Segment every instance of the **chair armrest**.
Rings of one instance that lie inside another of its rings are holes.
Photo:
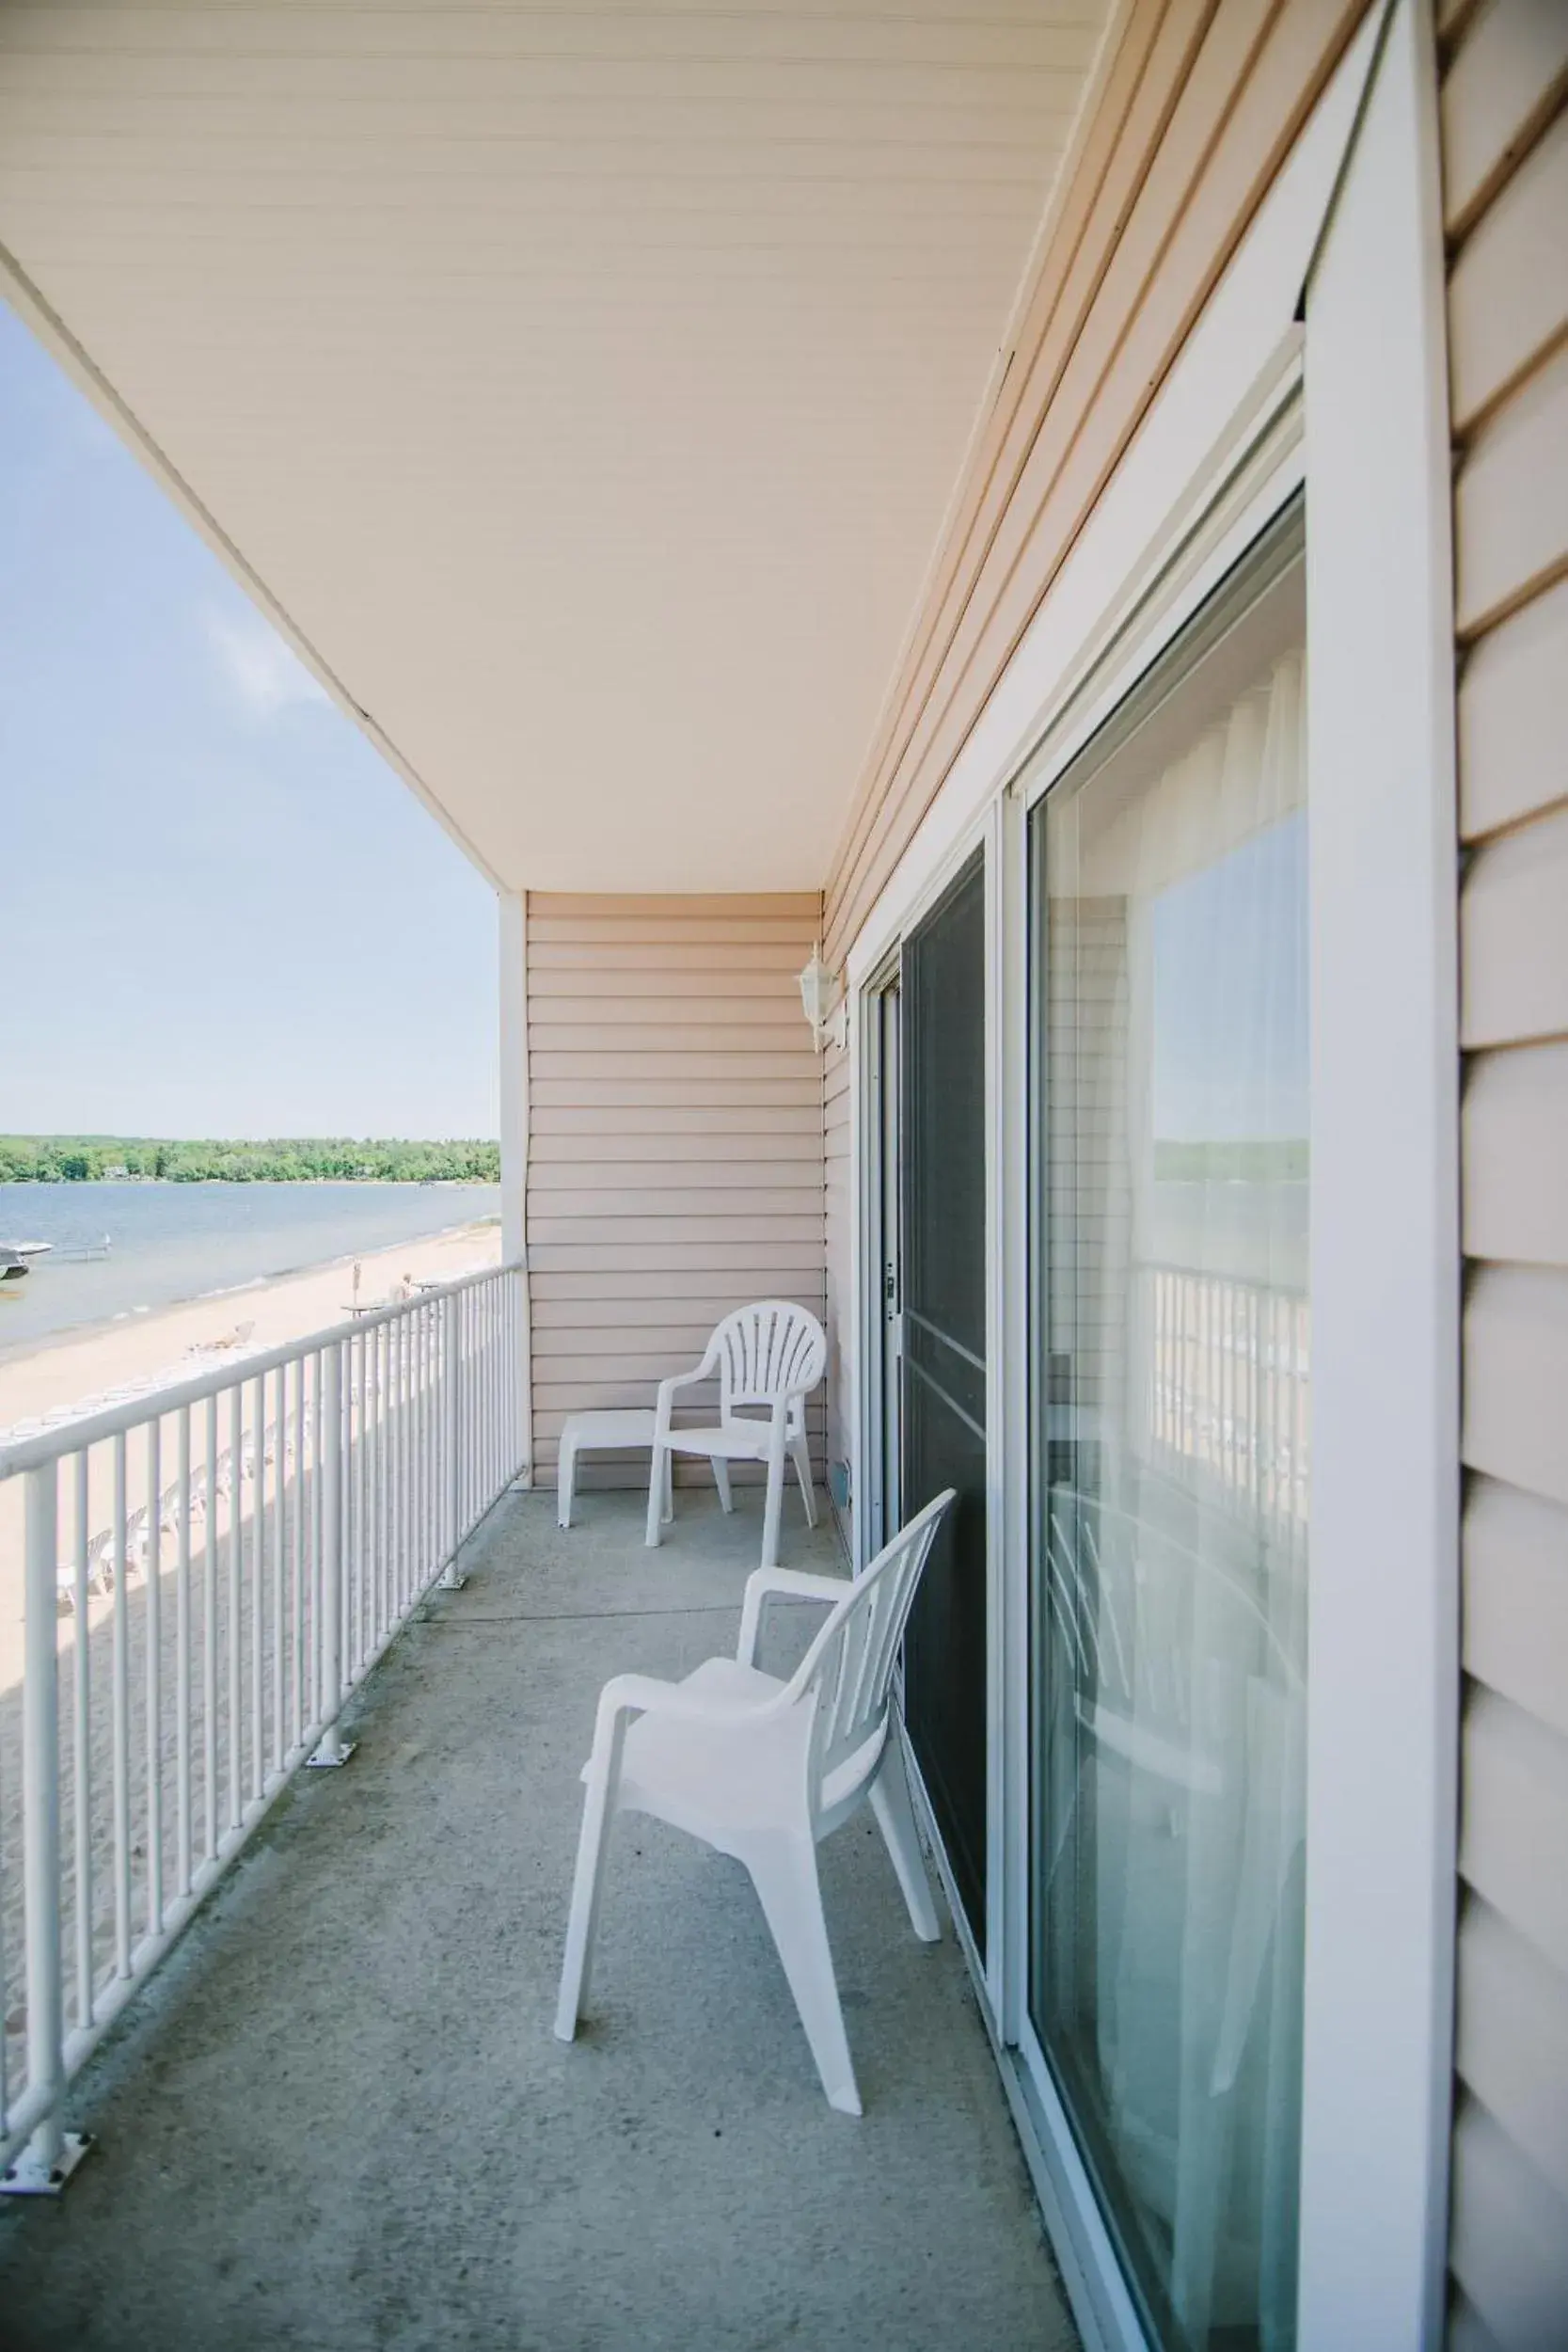
[[[672,1404],[675,1392],[685,1387],[697,1385],[712,1375],[711,1349],[700,1363],[689,1372],[665,1377],[657,1384],[656,1408],[656,1426],[660,1429],[668,1429]]]
[[[774,1595],[836,1605],[851,1588],[851,1580],[784,1569],[760,1568],[750,1574],[745,1590],[736,1660],[741,1665],[753,1665],[766,1599]]]

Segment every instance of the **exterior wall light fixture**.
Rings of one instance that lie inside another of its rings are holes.
[[[811,959],[798,976],[804,1013],[813,1029],[816,1050],[822,1052],[830,1042],[842,1048],[847,1038],[847,1003],[835,977],[822,961],[819,946],[814,947]]]

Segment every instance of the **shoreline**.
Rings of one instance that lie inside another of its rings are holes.
[[[346,1320],[346,1271],[357,1261],[365,1271],[360,1304],[376,1305],[404,1279],[445,1280],[500,1263],[499,1220],[473,1219],[413,1240],[341,1255],[266,1279],[112,1320],[90,1328],[74,1327],[0,1362],[0,1432],[87,1411],[111,1391],[198,1372],[206,1366],[186,1360],[196,1352],[230,1344],[243,1321],[245,1344],[259,1350],[290,1343]],[[21,1677],[24,1644],[24,1480],[0,1480],[0,1693],[14,1687]],[[139,1449],[133,1450],[126,1501],[130,1510],[144,1501],[145,1465]],[[109,1603],[103,1597],[93,1602],[88,1625],[96,1625]],[[61,1643],[75,1639],[74,1619],[61,1619]],[[106,1457],[97,1463],[94,1477],[103,1477]]]
[[[351,1310],[341,1294],[353,1263],[363,1267],[362,1303],[373,1304],[406,1274],[417,1279],[449,1279],[474,1267],[500,1263],[499,1221],[475,1218],[418,1238],[346,1253],[211,1293],[61,1329],[0,1355],[0,1431],[75,1407],[108,1389],[167,1372],[194,1350],[228,1341],[242,1320],[250,1326],[248,1336],[258,1346],[282,1344],[343,1321]]]
[[[374,1249],[359,1249],[265,1271],[239,1282],[132,1308],[88,1321],[69,1324],[33,1338],[8,1344],[0,1338],[0,1376],[8,1374],[33,1358],[48,1355],[62,1347],[101,1340],[126,1329],[150,1327],[158,1319],[228,1299],[253,1295],[281,1284],[336,1272],[357,1262],[367,1266],[384,1257],[447,1243],[459,1236],[499,1230],[499,1215],[488,1215],[439,1228],[404,1243],[380,1244]],[[4,1414],[0,1414],[0,1428],[6,1425]]]

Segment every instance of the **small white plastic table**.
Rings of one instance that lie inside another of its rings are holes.
[[[600,1451],[623,1451],[652,1447],[657,1417],[651,1408],[578,1412],[568,1417],[561,1433],[558,1472],[558,1524],[562,1530],[570,1527],[578,1455],[582,1453]]]

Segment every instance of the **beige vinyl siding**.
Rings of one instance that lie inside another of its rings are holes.
[[[1450,2265],[1455,2286],[1449,2342],[1463,2352],[1543,2352],[1568,2344],[1568,10],[1548,0],[1482,0],[1481,7],[1449,6],[1441,110],[1449,275],[1450,394],[1455,442],[1455,591],[1461,662],[1458,710],[1463,878],[1461,891],[1465,1333],[1462,1797]]]
[[[828,957],[838,963],[927,811],[1128,445],[1364,11],[1365,0],[1132,0],[1037,279],[1020,309],[1010,360],[990,418],[975,448],[923,608],[853,804],[828,888]]]
[[[782,1295],[824,1311],[823,1121],[820,1071],[795,979],[818,933],[817,896],[610,897],[530,893],[528,912],[528,1035],[531,1126],[528,1202],[534,1422],[539,1477],[553,1482],[562,1422],[571,1410],[652,1404],[658,1378],[694,1364],[719,1317],[750,1298]],[[646,1478],[646,1455],[584,1463],[585,1482],[637,1484]],[[817,1401],[811,1422],[818,1454],[824,1408]]]

